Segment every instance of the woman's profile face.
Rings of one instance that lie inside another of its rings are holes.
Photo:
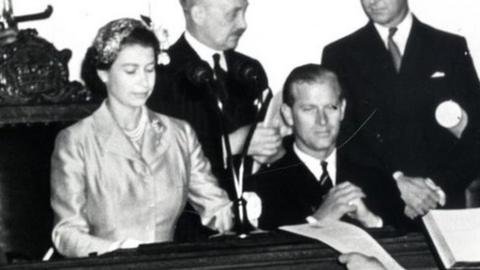
[[[153,48],[144,46],[138,44],[124,45],[109,70],[98,70],[99,76],[106,85],[109,101],[118,105],[134,108],[143,106],[153,90],[156,75],[155,70],[155,54]]]

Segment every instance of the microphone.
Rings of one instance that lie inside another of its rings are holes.
[[[236,80],[243,82],[256,82],[259,78],[259,65],[252,61],[243,61],[245,62],[236,63],[238,64],[234,66],[234,74]]]
[[[206,84],[209,84],[213,79],[213,72],[207,62],[203,61],[197,61],[187,64],[186,71],[186,76],[188,81],[189,81],[196,86],[202,86]]]

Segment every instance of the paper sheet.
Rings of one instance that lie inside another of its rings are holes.
[[[340,221],[331,221],[327,223],[320,223],[285,226],[280,227],[280,229],[297,234],[318,240],[332,247],[341,253],[358,252],[370,256],[376,257],[387,269],[392,270],[403,269],[370,235],[360,228],[354,225]]]

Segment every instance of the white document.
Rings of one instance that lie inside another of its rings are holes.
[[[372,238],[369,234],[357,226],[341,221],[332,221],[327,223],[321,222],[312,224],[308,224],[285,226],[280,227],[281,230],[290,232],[318,240],[332,247],[341,253],[357,252],[369,256],[376,257],[387,269],[391,270],[404,269],[379,245],[377,241]]]

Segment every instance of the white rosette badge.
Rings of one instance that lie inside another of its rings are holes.
[[[458,138],[460,138],[464,130],[468,123],[468,115],[460,105],[456,102],[452,100],[448,100],[440,103],[437,107],[435,113],[435,117],[438,124],[451,132]]]

